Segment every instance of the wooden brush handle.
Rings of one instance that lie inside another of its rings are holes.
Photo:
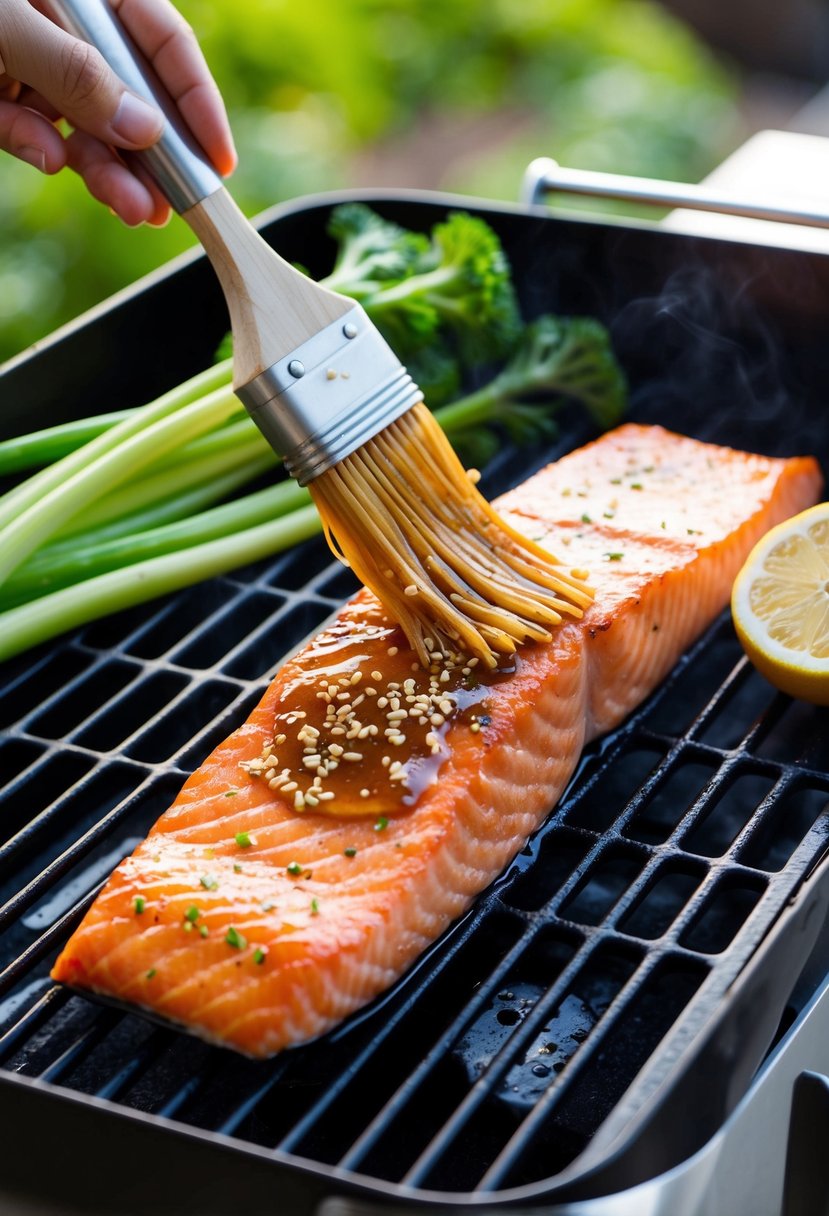
[[[148,150],[131,154],[147,170],[175,210],[179,212],[201,242],[219,278],[228,306],[234,338],[234,388],[240,388],[353,307],[353,302],[324,289],[286,263],[268,245],[235,204],[210,161],[183,122],[182,116],[149,64],[134,45],[106,0],[50,0],[51,9],[66,29],[95,47],[123,81],[161,110],[167,119],[160,140]]]
[[[296,349],[326,326],[353,309],[353,302],[320,286],[279,257],[244,216],[226,189],[222,187],[181,214],[203,246],[219,278],[229,309],[234,342],[234,387],[244,386],[274,363]]]

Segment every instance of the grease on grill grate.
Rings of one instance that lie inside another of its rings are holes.
[[[0,843],[0,1067],[319,1163],[413,1187],[494,1190],[550,1178],[578,1156],[641,1067],[711,976],[739,969],[741,933],[763,934],[826,843],[829,784],[815,768],[827,759],[815,711],[802,710],[777,696],[747,667],[725,616],[716,623],[654,697],[617,734],[590,749],[560,807],[501,879],[388,995],[324,1039],[263,1064],[246,1061],[124,1011],[105,1007],[50,985],[47,971],[56,951],[110,870],[169,804],[185,775],[249,711],[278,660],[321,623],[355,584],[316,540],[281,558],[89,627],[74,639],[8,665],[0,719],[9,729],[0,749],[4,833]],[[527,471],[510,453],[495,467],[503,485]]]

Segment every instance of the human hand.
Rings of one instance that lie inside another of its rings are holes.
[[[162,113],[127,88],[111,70],[98,51],[62,30],[47,14],[46,0],[0,0],[0,148],[50,175],[68,166],[82,177],[91,195],[111,208],[127,225],[166,223],[171,208],[141,166],[127,165],[118,154],[119,149],[134,150],[149,147],[160,137],[163,124]],[[185,122],[221,174],[227,176],[235,168],[236,156],[222,99],[191,30],[169,0],[110,0],[120,19],[177,104]],[[74,130],[65,138],[54,124],[63,117]]]

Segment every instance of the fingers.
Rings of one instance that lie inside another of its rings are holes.
[[[222,175],[226,176],[235,168],[237,157],[223,101],[192,30],[169,0],[111,0],[123,24],[154,68],[171,97],[178,105],[185,123]]]
[[[126,88],[95,49],[68,34],[25,2],[7,0],[0,10],[0,56],[8,74],[33,88],[75,127],[97,137],[101,142],[123,148],[136,149],[149,146],[161,135],[163,118],[160,112]]]
[[[164,122],[161,112],[128,89],[93,48],[68,34],[41,12],[41,0],[0,0],[0,148],[50,174],[68,165],[83,177],[92,195],[107,205],[129,225],[145,222],[162,225],[169,217],[170,207],[138,162],[126,164],[117,152],[134,151],[150,146],[160,136]],[[228,175],[236,165],[236,155],[224,105],[191,29],[168,0],[110,0],[134,41],[152,63],[163,84],[179,107],[184,121],[221,174]],[[52,123],[63,115],[75,130],[65,141]]]
[[[66,156],[63,139],[48,120],[39,113],[16,102],[0,101],[0,149],[8,152],[47,174],[54,174],[66,164]]]

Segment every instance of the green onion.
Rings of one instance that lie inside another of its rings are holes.
[[[0,546],[0,582],[31,552],[84,506],[156,459],[160,452],[173,450],[187,438],[210,429],[239,407],[228,387],[221,387],[201,399],[172,411],[169,407],[159,416],[158,404],[134,411],[133,415],[68,457],[29,479],[0,498],[0,523],[2,542]],[[105,450],[94,457],[89,457],[89,450],[106,440]],[[42,477],[50,482],[48,487],[39,489],[33,485]],[[75,469],[74,464],[82,457],[81,467]]]
[[[279,519],[175,553],[166,554],[97,576],[51,593],[31,602],[0,613],[0,660],[10,657],[74,627],[194,584],[273,554],[319,532],[320,525],[315,506],[307,506]]]
[[[357,855],[357,850],[354,846],[350,846],[344,849],[344,855],[347,857],[352,858]]]
[[[300,876],[303,872],[302,867],[298,862],[293,861],[286,866],[287,872],[293,876]]]
[[[202,938],[206,938],[209,932],[207,924],[202,923],[199,927],[199,933]]]
[[[261,965],[265,962],[266,952],[261,948],[256,948],[253,955],[254,964]]]
[[[380,816],[374,826],[374,830],[378,832],[385,830],[388,826],[388,819],[384,816]]]
[[[154,968],[152,968],[146,972],[146,979],[149,980],[155,977],[158,971]]]
[[[317,898],[312,898],[310,906],[311,914],[315,916],[319,914],[319,906]]]
[[[135,914],[139,915],[144,912],[146,905],[146,899],[142,896],[135,896],[133,903]]]
[[[206,874],[201,876],[199,881],[205,890],[214,890],[218,889],[219,883],[215,876],[211,874]]]
[[[68,422],[0,442],[0,476],[22,472],[51,464],[73,452],[129,416],[130,412],[125,410]]]
[[[232,926],[228,928],[224,941],[235,949],[241,950],[247,948],[247,939]]]
[[[196,922],[199,918],[201,914],[199,908],[195,905],[190,905],[186,910],[184,914],[185,919],[190,922]]]
[[[235,834],[235,843],[241,848],[249,848],[254,842],[247,831],[241,831]]]

